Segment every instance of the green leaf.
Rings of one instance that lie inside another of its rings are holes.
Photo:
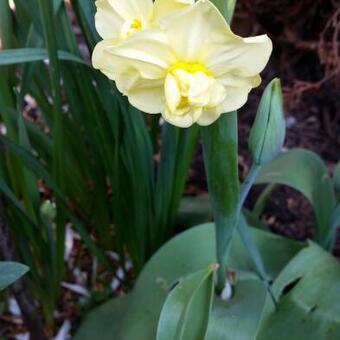
[[[176,220],[176,225],[185,227],[189,227],[201,224],[208,222],[212,220],[212,212],[210,200],[209,196],[195,196],[191,197],[187,196],[183,197],[180,203],[178,214]]]
[[[256,180],[256,184],[271,183],[277,183],[289,186],[301,192],[309,200],[313,207],[316,219],[317,229],[315,239],[327,248],[329,229],[331,225],[331,219],[335,205],[335,198],[333,186],[326,167],[323,161],[314,153],[310,151],[301,149],[295,149],[287,152],[283,153],[270,163],[264,166]]]
[[[212,301],[213,291],[213,273],[217,266],[211,265],[208,268],[182,278],[173,290],[169,294],[161,312],[160,318],[157,331],[157,340],[204,340],[207,330]]]
[[[233,297],[228,301],[222,301],[216,297],[209,325],[208,332],[206,340],[246,340],[255,339],[255,335],[264,314],[265,308],[272,308],[268,299],[268,295],[266,287],[261,281],[254,279],[246,279],[238,282],[235,286],[235,292]]]
[[[95,16],[96,8],[95,3],[87,0],[76,0],[72,1],[72,5],[75,9],[76,14],[81,26],[82,26],[84,35],[88,44],[89,50],[92,51],[96,43],[101,39],[95,27]]]
[[[0,262],[0,290],[2,290],[7,287],[13,283],[26,273],[29,269],[28,267],[22,264],[17,263],[13,262]]]
[[[12,142],[3,137],[0,137],[0,145],[2,143],[20,159],[27,167],[29,169],[46,182],[47,185],[53,190],[61,204],[65,207],[67,207],[67,203],[64,194],[56,184],[52,177],[49,173],[44,167],[31,153]],[[98,248],[94,241],[84,228],[80,220],[70,211],[69,213],[72,223],[74,223],[76,229],[81,236],[85,243],[94,254],[110,269],[111,266],[103,252],[102,249]],[[13,195],[7,195],[12,201],[17,209],[24,213],[17,202]],[[7,191],[3,181],[0,181],[1,186],[0,189],[6,193]]]
[[[212,0],[212,1],[217,8],[218,8],[225,18],[228,23],[230,24],[232,20],[236,4],[236,0]]]
[[[279,79],[273,79],[267,86],[262,96],[257,112],[255,120],[250,132],[249,143],[249,147],[251,151],[254,162],[259,165],[267,163],[273,160],[280,152],[284,142],[286,129],[285,124],[285,120],[283,110],[282,94],[281,85]]]
[[[338,203],[333,212],[331,220],[331,224],[328,235],[327,239],[328,249],[330,251],[332,251],[336,242],[337,238],[337,232],[338,228],[340,225],[340,203]]]
[[[157,213],[158,242],[157,245],[160,246],[171,232],[177,214],[188,173],[190,164],[196,147],[199,133],[199,126],[194,126],[188,129],[181,129],[166,123],[163,128],[161,152],[161,160],[158,168],[158,172],[155,195],[155,209]]]
[[[265,281],[269,282],[268,274],[267,274],[263,260],[260,252],[255,241],[255,239],[250,229],[244,216],[241,214],[237,228],[238,232],[254,264],[255,270],[259,277]]]
[[[263,262],[264,267],[269,280],[274,280],[287,263],[293,257],[305,246],[303,243],[288,239],[267,231],[254,228],[249,228],[249,232],[252,238],[253,238]],[[257,273],[257,266],[254,262],[255,259],[249,253],[239,233],[235,233],[230,250],[227,263],[229,268],[236,271],[249,272]],[[245,221],[242,216],[241,220]]]
[[[91,340],[97,329],[101,329],[101,340],[110,340],[113,334],[120,340],[136,339],[141,340],[156,339],[157,326],[163,305],[166,301],[169,289],[177,284],[194,272],[199,271],[216,262],[216,238],[214,224],[205,224],[188,230],[177,236],[164,245],[148,262],[139,277],[133,292],[124,298],[125,303],[117,299],[110,301],[96,309],[87,317],[76,335],[75,340]],[[302,245],[298,243],[267,232],[251,228],[256,243],[264,259],[270,277],[274,279],[291,258],[301,249]],[[253,281],[257,278],[253,261],[238,234],[234,233],[229,256],[227,260],[228,268],[235,271],[237,278],[246,274],[251,277]],[[263,294],[267,294],[264,284],[254,283],[255,287],[249,290],[251,297],[247,295],[249,286],[253,285],[252,281],[240,289],[240,296],[236,290],[237,300],[242,299],[246,309],[248,300],[262,301]],[[225,321],[220,311],[214,316],[220,319],[215,321],[220,325]],[[222,304],[223,314],[225,309],[231,307],[231,315],[234,303],[232,299],[228,305]],[[245,309],[244,317],[250,317]],[[119,315],[116,320],[114,315]],[[207,299],[203,299],[206,304]],[[230,332],[227,328],[226,333]],[[205,288],[205,292],[209,291]]]
[[[98,313],[95,309],[85,321],[76,335],[74,340],[88,340],[93,339],[88,335],[93,333],[93,329],[101,329],[101,340],[107,340],[112,339],[112,333],[117,339],[124,340],[129,340],[133,339],[144,340],[156,339],[157,326],[162,307],[168,295],[168,290],[182,278],[192,273],[208,267],[211,263],[216,263],[216,258],[215,233],[213,224],[207,224],[197,228],[193,228],[177,236],[164,245],[148,262],[141,273],[137,281],[133,291],[126,300],[127,305],[122,306],[116,299],[107,303],[107,306],[101,306]],[[116,320],[112,317],[112,313],[116,313],[115,308],[121,308],[121,316]]]
[[[0,66],[7,65],[19,64],[23,63],[48,60],[49,58],[48,53],[46,49],[36,48],[21,48],[17,49],[0,50]],[[85,61],[78,57],[68,52],[64,51],[58,51],[58,58],[62,60],[74,62],[86,65]]]
[[[277,309],[270,314],[263,323],[257,339],[268,340],[276,339],[279,334],[284,334],[285,338],[293,340],[310,339],[323,339],[328,340],[340,338],[340,306],[337,302],[340,294],[340,265],[336,259],[315,244],[311,243],[308,248],[303,250],[288,264],[275,281],[273,285],[273,289],[278,301]]]

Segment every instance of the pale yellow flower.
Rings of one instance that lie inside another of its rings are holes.
[[[195,123],[202,125],[208,125],[214,122],[222,113],[237,110],[245,104],[250,90],[260,84],[261,80],[259,74],[266,66],[272,50],[272,43],[266,35],[248,38],[242,38],[232,33],[224,18],[211,2],[204,0],[200,0],[195,4],[161,21],[159,29],[146,30],[123,41],[118,45],[108,41],[104,41],[98,45],[93,56],[93,64],[110,78],[116,81],[118,89],[127,96],[131,104],[143,111],[149,113],[161,113],[168,122],[181,127],[188,127]]]
[[[156,0],[154,4],[152,0],[97,0],[96,2],[97,12],[95,18],[96,29],[103,39],[113,39],[118,41],[132,35],[138,31],[151,28],[158,24],[160,20],[173,12],[184,8],[194,3],[194,0]]]

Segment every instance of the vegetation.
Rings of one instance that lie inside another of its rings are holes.
[[[222,339],[336,339],[340,337],[340,307],[336,302],[339,295],[340,265],[331,254],[336,240],[336,230],[340,223],[340,162],[332,177],[321,158],[311,151],[302,149],[282,150],[285,134],[285,124],[280,80],[273,79],[263,92],[249,137],[249,150],[253,163],[246,179],[240,184],[238,169],[238,117],[236,111],[226,113],[209,126],[196,125],[183,129],[162,121],[158,115],[146,115],[130,104],[109,79],[91,66],[90,57],[100,38],[95,28],[95,2],[87,0],[73,0],[69,3],[61,0],[4,0],[0,6],[0,116],[1,124],[0,191],[3,199],[0,203],[0,255],[6,262],[0,262],[0,289],[4,289],[29,270],[24,280],[11,290],[25,315],[32,314],[24,320],[34,339],[51,338],[56,329],[54,315],[65,274],[65,242],[68,227],[76,231],[96,263],[104,270],[115,274],[116,266],[109,251],[116,251],[122,269],[131,258],[136,281],[125,275],[125,292],[121,298],[106,294],[99,300],[105,303],[89,312],[73,330],[75,339],[95,339],[100,331],[101,339],[175,340]],[[307,242],[298,242],[275,234],[259,219],[275,184],[287,185],[303,194],[311,204],[315,217],[314,238]],[[204,162],[209,190],[209,198],[182,198],[190,165],[199,141],[203,146]],[[244,204],[252,185],[267,185],[251,211]],[[227,22],[231,21],[235,5],[234,0],[214,0]],[[21,292],[33,305],[36,300],[42,313],[28,311]],[[175,228],[178,220],[182,221],[186,230],[178,235]],[[34,103],[34,110],[30,116],[25,108],[28,99]],[[81,33],[75,33],[75,25]]]

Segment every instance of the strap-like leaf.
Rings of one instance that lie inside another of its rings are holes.
[[[46,49],[36,48],[21,48],[17,49],[12,49],[4,50],[0,51],[0,66],[7,65],[19,64],[23,63],[48,60],[48,53]],[[86,65],[86,62],[80,58],[66,51],[58,51],[58,56],[60,60],[70,61]]]

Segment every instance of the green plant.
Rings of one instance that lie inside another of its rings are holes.
[[[239,186],[237,167],[237,112],[227,113],[209,127],[201,129],[208,182],[215,224],[203,225],[192,229],[176,237],[159,250],[145,267],[140,276],[133,291],[124,298],[108,302],[89,315],[77,334],[76,339],[91,339],[96,329],[102,328],[104,339],[116,334],[120,339],[234,339],[281,339],[283,334],[295,339],[334,339],[339,336],[340,322],[333,302],[338,293],[336,283],[340,267],[335,259],[313,242],[306,245],[276,236],[269,232],[249,227],[252,223],[264,228],[258,218],[275,184],[286,184],[300,191],[309,199],[315,211],[316,223],[315,240],[326,249],[331,249],[338,221],[334,186],[322,161],[314,154],[305,150],[293,150],[280,154],[285,132],[281,88],[278,80],[274,80],[267,87],[262,97],[249,140],[249,146],[253,159],[253,164],[245,181]],[[243,205],[251,187],[255,183],[270,183],[252,212],[243,210]],[[220,269],[217,275],[217,296],[212,293],[212,277],[219,264]],[[204,218],[210,215],[208,206],[208,213],[195,212]]]
[[[80,25],[85,42],[86,54],[91,52],[98,39],[93,20],[95,8],[94,3],[80,0],[72,2],[71,8],[62,1],[15,0],[15,10],[11,10],[7,0],[2,4],[0,27],[2,46],[0,53],[0,115],[7,132],[1,136],[2,147],[0,188],[9,205],[6,211],[14,239],[23,261],[32,268],[30,275],[35,293],[43,307],[47,319],[51,322],[64,271],[64,251],[65,223],[71,222],[95,257],[99,259],[110,271],[114,268],[104,251],[114,249],[119,252],[123,262],[126,254],[125,245],[132,259],[137,274],[152,254],[171,234],[185,182],[188,169],[195,147],[199,132],[197,126],[184,131],[166,124],[160,132],[158,118],[147,119],[116,91],[112,83],[90,67],[80,51],[68,12],[73,10]],[[36,101],[37,110],[35,119],[24,114],[25,98]],[[154,150],[158,149],[158,135],[162,133],[161,158],[156,171],[153,162]],[[45,216],[44,209],[50,198],[56,212],[52,218]],[[45,185],[53,191],[53,198],[40,193]]]
[[[280,82],[277,78],[268,84],[261,100],[249,141],[253,164],[244,183],[239,184],[238,159],[237,112],[225,113],[211,126],[180,129],[167,123],[160,128],[159,117],[145,115],[129,104],[108,79],[90,67],[88,58],[99,39],[94,26],[95,5],[92,1],[73,0],[69,6],[60,0],[14,0],[15,11],[11,10],[6,0],[0,14],[0,31],[3,49],[0,53],[0,118],[7,130],[0,138],[2,149],[0,161],[0,189],[8,204],[6,212],[13,236],[23,262],[31,267],[30,278],[34,292],[43,308],[46,321],[52,325],[54,310],[64,272],[64,243],[66,222],[71,222],[95,257],[112,271],[112,264],[106,255],[106,250],[118,250],[122,263],[127,253],[131,256],[138,279],[132,292],[122,298],[109,301],[88,316],[76,337],[83,340],[95,338],[100,328],[102,338],[137,339],[271,339],[280,335],[290,316],[279,308],[292,308],[297,321],[290,329],[290,338],[301,338],[308,325],[321,340],[338,336],[339,321],[331,302],[338,293],[332,284],[338,277],[338,264],[313,242],[307,246],[254,227],[262,226],[258,217],[274,184],[286,184],[302,192],[311,202],[315,211],[317,230],[314,240],[327,249],[332,249],[339,220],[339,166],[332,182],[322,161],[312,153],[304,150],[294,150],[280,154],[285,130]],[[212,215],[215,223],[194,228],[176,237],[159,249],[172,235],[172,229],[185,203],[181,199],[189,166],[199,137],[203,144],[204,160],[209,188],[208,212],[202,217],[209,221]],[[271,183],[252,211],[244,211],[243,206],[251,186],[256,183]],[[215,4],[227,20],[231,21],[236,1],[215,0]],[[80,49],[67,11],[74,13],[84,39],[84,51]],[[24,110],[25,98],[33,98],[39,108],[35,117],[28,117]],[[54,192],[51,198],[40,194],[40,190],[46,186]],[[325,292],[320,311],[315,297]],[[160,160],[155,168],[154,152],[159,150]],[[292,290],[287,294],[284,289],[293,283]],[[306,313],[313,316],[304,324]],[[328,320],[329,313],[335,316]]]

